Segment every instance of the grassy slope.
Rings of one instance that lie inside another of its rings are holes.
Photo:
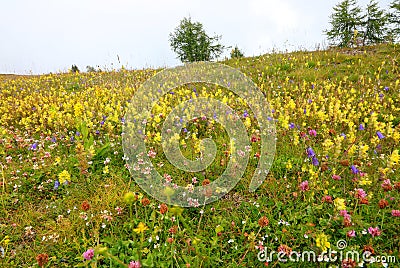
[[[162,262],[169,265],[191,263],[192,267],[229,265],[233,267],[244,265],[248,267],[262,266],[257,260],[254,247],[264,234],[264,243],[274,249],[281,244],[286,244],[298,251],[309,249],[318,250],[315,244],[315,235],[323,231],[330,235],[332,243],[346,236],[343,228],[331,209],[320,202],[323,192],[316,190],[311,194],[302,194],[297,187],[298,183],[308,178],[309,174],[301,170],[305,146],[291,147],[292,139],[288,130],[278,127],[277,156],[267,180],[255,193],[246,192],[247,182],[242,182],[221,201],[206,206],[202,217],[197,209],[186,209],[176,222],[163,218],[158,211],[158,201],[150,198],[150,206],[135,205],[136,215],[131,218],[121,196],[128,191],[141,192],[140,188],[133,182],[121,159],[122,151],[119,141],[118,124],[111,133],[98,139],[115,145],[93,160],[97,166],[85,178],[77,174],[72,184],[56,192],[52,190],[52,184],[45,184],[45,190],[38,191],[39,182],[52,178],[66,166],[76,166],[78,157],[75,147],[61,142],[53,157],[60,155],[63,161],[56,167],[44,168],[38,171],[31,169],[31,162],[10,165],[3,171],[2,206],[0,212],[0,233],[10,236],[6,257],[0,259],[0,267],[35,266],[35,258],[40,252],[50,255],[49,267],[68,267],[82,262],[81,255],[88,248],[101,244],[111,248],[110,252],[126,263],[137,255],[133,249],[139,246],[141,238],[131,230],[142,220],[152,231],[145,234],[147,239],[152,233],[160,237],[161,249],[155,251],[153,244],[143,243],[151,252],[143,257],[151,264],[148,256],[152,255],[156,267],[160,266]],[[283,110],[278,105],[289,97],[299,105],[309,98],[319,98],[314,92],[324,89],[325,82],[338,84],[341,80],[344,88],[354,87],[358,92],[367,87],[394,87],[396,79],[399,79],[399,47],[386,45],[367,48],[356,55],[343,51],[298,52],[286,54],[274,54],[236,60],[229,60],[224,63],[239,69],[247,75],[265,91],[269,101],[277,110],[276,119]],[[360,250],[364,245],[371,244],[379,254],[399,254],[398,218],[386,218],[380,216],[376,207],[378,199],[374,198],[363,212],[353,204],[354,221],[358,229],[377,224],[385,231],[385,235],[373,241],[362,237],[351,245]],[[35,87],[63,85],[66,91],[84,91],[92,85],[123,92],[126,85],[139,84],[149,76],[128,72],[114,73],[82,74],[79,83],[73,74],[59,74],[50,82],[46,82],[46,76],[34,82]],[[13,155],[14,160],[20,154],[32,154],[25,148],[7,148],[6,143],[0,144],[2,156],[0,161],[5,162],[6,155]],[[90,208],[87,212],[90,219],[87,225],[81,218],[81,203],[86,200],[90,201]],[[260,230],[256,221],[265,214],[270,220],[270,227]],[[110,172],[106,176],[102,172],[102,163],[107,156],[111,159]],[[383,115],[390,114],[400,119],[400,113],[389,107],[379,112]],[[399,193],[392,192],[395,201],[391,203],[391,208],[399,210]],[[392,141],[387,143],[383,150],[388,153],[400,145]],[[30,85],[29,78],[16,77],[14,83]],[[105,211],[112,212],[114,219],[109,223],[104,220]],[[104,257],[98,264],[110,267],[110,258]],[[396,107],[400,107],[397,89],[392,96]],[[31,174],[25,177],[15,173],[18,168]],[[167,237],[174,237],[176,242],[163,246]],[[0,77],[0,88],[11,82],[8,76],[7,81]],[[292,161],[294,168],[290,171],[286,170],[287,159]],[[168,231],[174,225],[178,225],[178,232],[173,235]],[[11,119],[2,125],[4,129],[12,129]],[[299,115],[294,115],[299,124],[308,121]],[[337,132],[344,131],[339,124],[331,124]],[[123,214],[118,216],[115,209],[118,205],[123,208]],[[307,127],[321,128],[318,122],[313,121]],[[290,226],[277,225],[280,219],[288,221]],[[32,127],[28,134],[34,137],[38,135]],[[30,235],[26,228],[32,226],[35,234]],[[18,191],[13,190],[14,183],[22,185]],[[322,140],[317,140],[315,146],[320,149]],[[328,175],[321,175],[321,179],[328,179]],[[228,243],[228,239],[234,239],[235,243]],[[391,180],[396,181],[397,171]],[[106,222],[106,229],[100,226]],[[307,233],[309,238],[302,238]],[[377,190],[376,195],[383,194]],[[174,216],[170,211],[168,217]],[[3,136],[9,138],[11,134]]]

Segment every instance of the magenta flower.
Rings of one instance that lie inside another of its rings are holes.
[[[309,135],[312,136],[316,137],[317,133],[316,130],[312,129],[310,130],[309,131]]]
[[[302,182],[301,182],[299,186],[300,190],[303,191],[308,191],[309,189],[309,185],[307,180]]]
[[[140,268],[141,266],[141,265],[139,261],[131,261],[129,264],[128,268]]]
[[[374,227],[376,228],[370,227],[369,226],[368,231],[372,236],[373,237],[378,236],[381,234],[381,230],[380,232],[379,227]]]
[[[92,249],[88,249],[87,251],[83,253],[83,258],[86,260],[91,260],[94,256],[94,250]]]
[[[367,196],[366,192],[361,188],[357,188],[359,189],[355,189],[355,197],[359,199],[366,198]]]
[[[396,217],[400,217],[400,210],[392,210],[391,215],[392,213],[392,216]]]
[[[346,235],[347,235],[347,237],[351,238],[356,236],[356,234],[354,230],[349,230],[351,231],[348,231]]]
[[[341,178],[341,176],[337,175],[332,175],[332,179],[336,180],[340,180]]]

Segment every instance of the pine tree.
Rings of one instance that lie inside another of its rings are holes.
[[[178,53],[178,58],[183,62],[208,61],[216,58],[220,56],[225,48],[225,47],[218,42],[222,36],[215,36],[211,37],[207,35],[204,29],[202,24],[198,22],[192,22],[190,17],[181,20],[180,25],[176,28],[174,32],[170,34],[170,45],[174,52]]]
[[[388,17],[383,10],[378,7],[378,3],[374,0],[370,0],[366,10],[364,25],[363,38],[363,45],[374,44],[381,43],[388,40],[388,31],[389,29],[387,25],[388,21]]]
[[[393,40],[394,41],[399,39],[400,37],[400,0],[394,0],[390,5],[389,21],[390,23],[390,33]]]
[[[356,0],[344,0],[338,4],[333,8],[334,12],[330,17],[331,30],[325,32],[331,45],[336,45],[340,47],[344,47],[353,46],[357,32],[361,32],[360,31],[364,17],[361,13],[361,9],[356,4]]]

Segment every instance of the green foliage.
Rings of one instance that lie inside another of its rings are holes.
[[[204,29],[202,24],[198,22],[192,22],[190,17],[182,19],[179,25],[170,36],[170,45],[173,51],[177,54],[179,59],[183,62],[208,61],[216,58],[220,56],[225,48],[225,47],[218,42],[222,36],[215,36],[211,37],[207,35]]]
[[[244,57],[244,55],[242,51],[241,51],[236,45],[234,49],[232,49],[231,54],[230,53],[231,58],[240,58]]]
[[[389,19],[388,17],[390,24],[390,33],[392,36],[394,40],[398,40],[400,36],[400,0],[395,0],[390,4],[390,8]]]
[[[79,73],[80,72],[78,67],[74,64],[73,66],[72,64],[71,71],[71,72],[75,73]]]
[[[375,0],[371,0],[367,7],[364,24],[363,45],[382,43],[388,39],[388,16],[383,10],[379,9],[378,4]]]
[[[354,37],[360,29],[362,25],[363,16],[361,13],[361,8],[357,6],[355,0],[344,0],[338,4],[333,8],[334,12],[330,17],[331,30],[325,32],[331,44],[336,45],[340,47],[346,47],[354,45],[355,38]]]

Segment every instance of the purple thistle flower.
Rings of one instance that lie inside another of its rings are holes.
[[[352,165],[351,168],[352,173],[354,174],[358,174],[359,172],[359,171],[356,166]]]
[[[379,139],[382,139],[386,137],[379,131],[376,132],[376,133]]]

